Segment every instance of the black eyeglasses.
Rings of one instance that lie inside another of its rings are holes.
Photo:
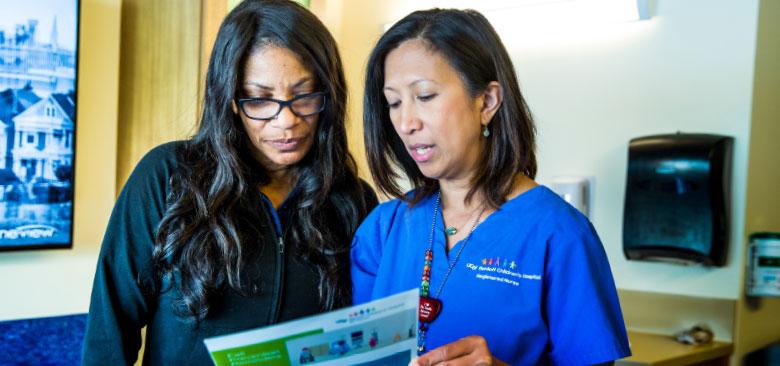
[[[279,115],[284,107],[289,107],[293,114],[299,117],[308,117],[324,111],[327,92],[314,92],[311,93],[299,95],[287,101],[270,98],[243,98],[235,100],[239,107],[248,118],[256,120],[261,120],[265,121],[274,119]]]

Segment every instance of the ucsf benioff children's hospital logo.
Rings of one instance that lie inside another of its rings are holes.
[[[537,281],[541,280],[541,274],[523,273],[516,260],[505,258],[497,257],[495,258],[483,258],[480,264],[466,263],[466,267],[475,273],[475,278],[482,280],[494,281],[507,284],[514,286],[519,286],[521,281],[528,280]]]

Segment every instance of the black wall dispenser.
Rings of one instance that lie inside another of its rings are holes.
[[[733,138],[719,135],[678,133],[635,138],[630,141],[623,227],[623,248],[627,259],[661,260],[690,263],[701,263],[707,266],[723,266],[726,262],[729,234],[731,179],[731,169]]]

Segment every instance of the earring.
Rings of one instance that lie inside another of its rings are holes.
[[[487,125],[485,125],[482,132],[482,135],[486,138],[490,136],[490,132]]]

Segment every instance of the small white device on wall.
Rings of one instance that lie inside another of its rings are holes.
[[[547,184],[548,187],[560,196],[567,202],[577,209],[586,216],[590,216],[591,188],[590,178],[580,176],[559,176],[551,179]]]
[[[780,233],[770,233],[755,233],[750,236],[750,240],[747,263],[748,269],[746,292],[748,296],[765,297],[780,297]]]

